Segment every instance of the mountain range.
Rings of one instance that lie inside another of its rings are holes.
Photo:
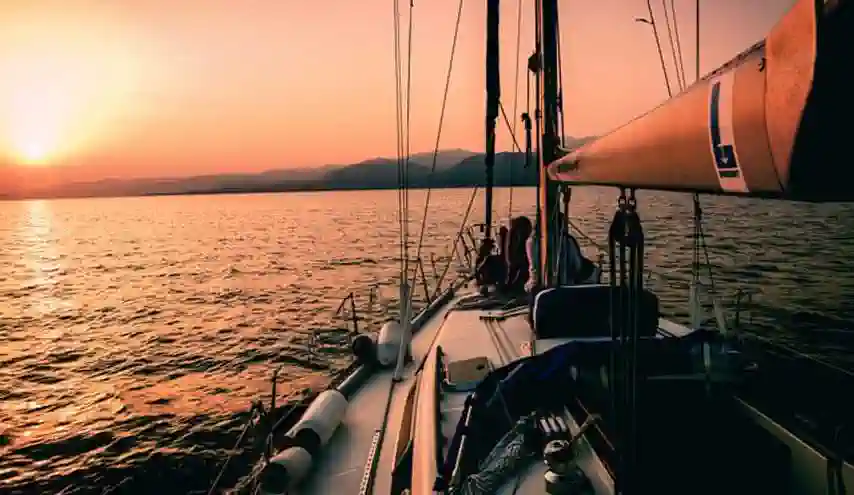
[[[26,197],[52,198],[200,194],[268,192],[329,190],[391,189],[399,187],[397,159],[379,157],[348,165],[330,165],[318,167],[271,170],[259,173],[203,175],[179,178],[137,179],[107,179],[90,182],[77,182],[42,190]],[[461,149],[440,150],[436,155],[435,172],[431,173],[434,152],[411,154],[409,169],[409,185],[413,188],[435,187],[439,188],[483,186],[485,181],[484,154]],[[496,154],[494,178],[496,186],[534,186],[537,180],[537,167],[533,164],[525,168],[525,152],[501,152]],[[567,138],[568,147],[575,148],[592,138]],[[5,199],[17,199],[14,195],[7,195]]]

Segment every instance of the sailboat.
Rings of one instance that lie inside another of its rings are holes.
[[[734,333],[724,317],[712,328],[682,325],[660,317],[657,296],[644,285],[644,235],[638,189],[818,202],[854,200],[854,192],[842,175],[848,127],[830,119],[854,109],[845,70],[854,58],[854,2],[799,0],[763,40],[650,112],[571,152],[560,148],[559,124],[557,0],[536,0],[536,51],[528,63],[537,81],[536,153],[540,174],[537,228],[539,243],[538,291],[531,304],[501,305],[489,280],[469,278],[450,287],[412,318],[411,280],[406,269],[401,270],[400,320],[386,323],[376,335],[357,335],[352,342],[355,364],[294,414],[266,412],[264,458],[238,491],[269,494],[375,494],[754,493],[842,494],[854,489],[851,443],[844,441],[854,415],[842,398],[852,385]],[[615,190],[616,208],[609,235],[608,283],[572,285],[558,269],[562,229],[557,212],[566,206],[570,187],[606,186]],[[491,208],[496,123],[502,111],[498,73],[498,0],[487,0],[486,213],[484,245],[493,246]],[[820,407],[803,408],[804,389],[822,390],[810,396]]]

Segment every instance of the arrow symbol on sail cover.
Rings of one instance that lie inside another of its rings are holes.
[[[716,159],[719,170],[720,169],[738,168],[733,146],[729,144],[719,144],[717,147]]]
[[[719,143],[718,148],[721,156],[720,161],[722,165],[726,165],[729,163],[729,159],[726,152],[726,145],[720,144]]]

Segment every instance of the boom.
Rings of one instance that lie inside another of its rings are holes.
[[[549,164],[549,176],[562,183],[761,197],[820,202],[854,200],[854,188],[847,184],[846,162],[851,161],[851,126],[845,124],[854,111],[854,93],[848,73],[854,60],[854,7],[851,0],[800,0],[778,23],[764,39],[683,92],[643,116]]]

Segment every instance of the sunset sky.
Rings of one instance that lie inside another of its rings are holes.
[[[175,176],[228,171],[246,172],[357,161],[375,156],[395,156],[395,141],[392,0],[112,0],[1,0],[0,5],[0,190],[54,181],[125,177]],[[648,16],[645,0],[561,0],[561,23],[567,133],[576,136],[602,133],[659,103],[666,95],[651,28],[633,19]],[[415,0],[413,46],[412,151],[425,151],[433,148],[458,0]],[[483,149],[485,0],[465,2],[441,148]],[[795,0],[703,0],[701,69],[705,73],[764,36]],[[502,39],[503,102],[508,112],[513,110],[517,0],[503,0]],[[694,75],[694,0],[675,0],[688,80]],[[522,64],[532,49],[533,0],[523,0]],[[666,42],[661,0],[653,1],[661,34]],[[520,77],[520,109],[524,107],[525,70]],[[500,146],[508,150],[511,144],[506,132],[499,134]],[[406,16],[408,1],[400,2]]]

